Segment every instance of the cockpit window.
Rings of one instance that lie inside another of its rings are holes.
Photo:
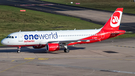
[[[14,36],[8,36],[5,38],[14,38]]]

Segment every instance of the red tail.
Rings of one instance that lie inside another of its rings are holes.
[[[119,30],[119,28],[121,20],[123,9],[124,8],[117,8],[115,12],[114,12],[110,18],[103,27],[102,30],[102,31],[107,30],[113,30],[111,31],[115,30]]]

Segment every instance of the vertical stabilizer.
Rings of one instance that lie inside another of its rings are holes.
[[[119,28],[122,16],[123,8],[117,8],[115,12],[114,12],[110,18],[103,27],[102,30],[102,31],[107,30],[119,30]]]

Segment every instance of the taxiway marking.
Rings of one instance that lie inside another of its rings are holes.
[[[24,60],[32,60],[36,58],[34,58],[24,58]]]
[[[126,46],[116,45],[114,46],[121,47],[131,48],[135,48],[135,47],[130,46]]]
[[[38,58],[38,60],[48,60],[50,58]]]
[[[24,60],[32,60],[36,59],[41,60],[48,60],[50,58],[24,58]]]
[[[74,57],[76,58],[72,57],[74,58],[24,58],[24,60],[35,60],[33,59],[38,60],[43,60],[56,59],[85,59],[98,60],[111,60],[109,59],[114,60],[122,60],[131,61],[135,61],[135,59],[129,59],[117,58],[78,58]]]
[[[10,61],[12,62],[16,61],[14,60]]]

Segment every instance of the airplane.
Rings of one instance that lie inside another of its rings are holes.
[[[1,41],[2,44],[8,46],[14,47],[18,47],[17,53],[19,53],[21,49],[21,47],[33,46],[34,49],[39,49],[45,47],[46,47],[46,51],[50,52],[57,51],[61,48],[64,48],[64,52],[67,53],[71,50],[68,49],[68,45],[69,46],[77,44],[87,44],[97,42],[111,38],[116,37],[125,33],[127,31],[123,30],[119,30],[119,28],[122,16],[123,10],[123,8],[117,8],[115,11],[103,27],[99,29],[95,29],[73,30],[67,30],[51,31],[25,31],[15,32],[10,34],[5,38]]]

